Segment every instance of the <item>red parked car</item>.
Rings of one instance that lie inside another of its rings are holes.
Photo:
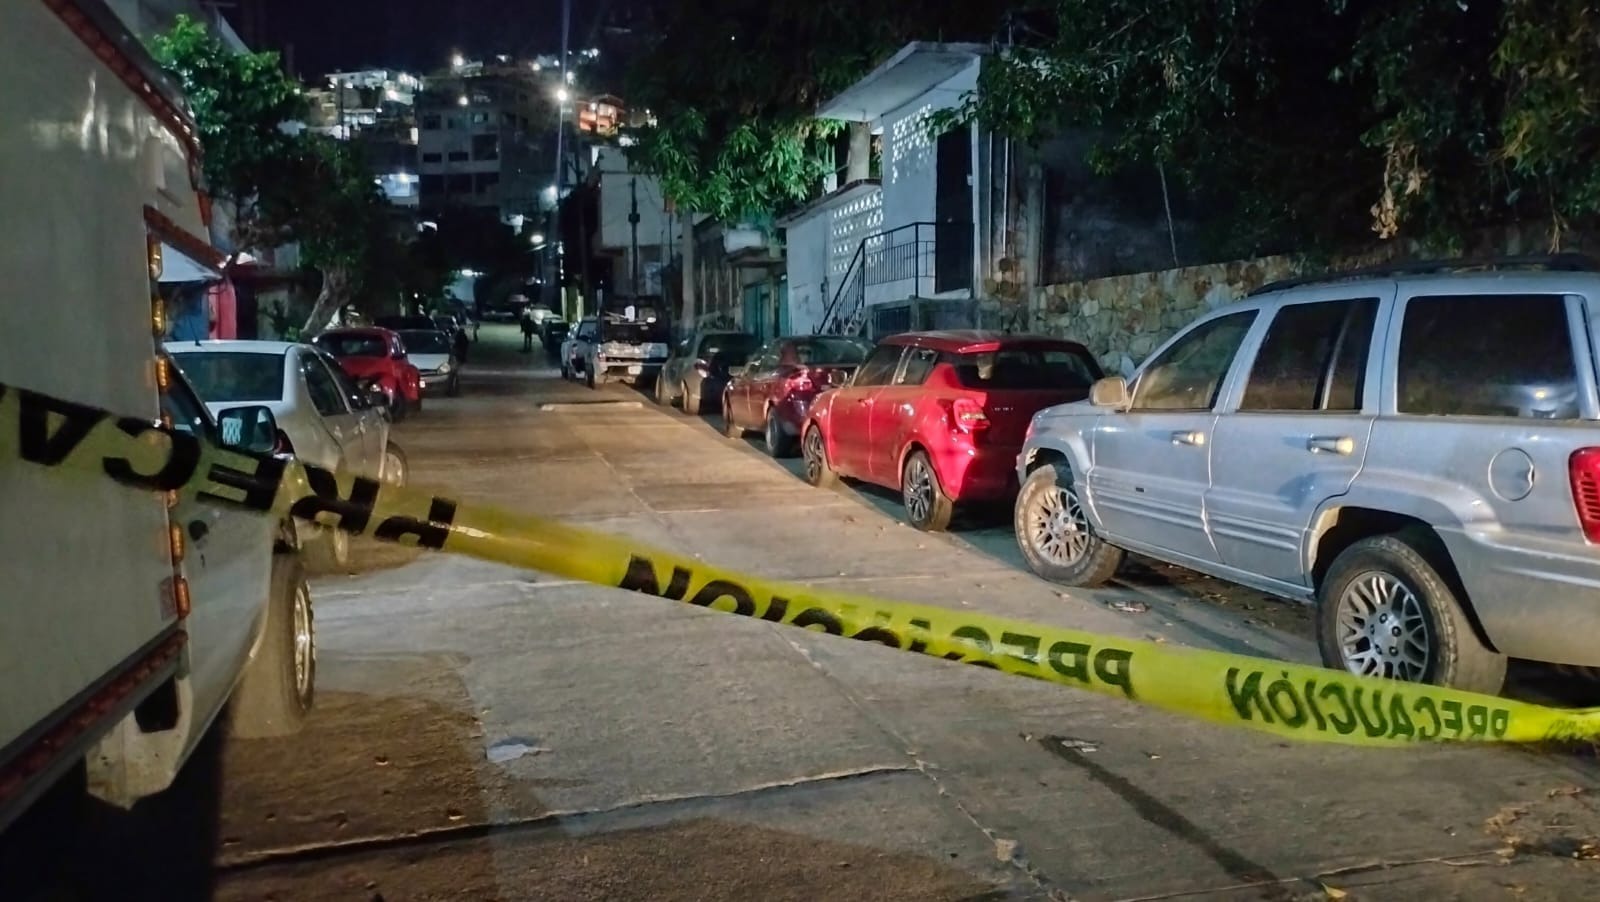
[[[1003,500],[1016,492],[1015,464],[1033,415],[1046,407],[1085,399],[1102,372],[1091,354],[1079,343],[1046,337],[970,331],[903,333],[883,340],[856,371],[850,385],[821,395],[813,405],[802,438],[806,479],[821,487],[843,476],[901,490],[909,522],[920,530],[945,530],[958,502]]]
[[[748,365],[724,390],[722,406],[725,433],[730,437],[741,437],[749,430],[762,430],[767,449],[774,458],[792,456],[814,399],[827,389],[844,384],[872,350],[870,342],[852,337],[834,336],[797,336],[773,339],[753,354]]]
[[[402,419],[412,410],[420,411],[422,404],[422,382],[420,372],[408,359],[401,338],[392,330],[375,327],[331,329],[317,336],[312,343],[337,359],[343,369],[354,379],[377,385],[386,396],[394,419]]]

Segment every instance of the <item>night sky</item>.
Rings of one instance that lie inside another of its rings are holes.
[[[268,0],[264,6],[263,33],[252,44],[292,54],[293,69],[303,78],[316,78],[330,71],[386,66],[421,73],[446,66],[453,50],[475,59],[501,54],[528,56],[559,51],[562,13],[561,0]],[[593,23],[608,0],[573,0],[572,47],[580,48],[593,43]]]

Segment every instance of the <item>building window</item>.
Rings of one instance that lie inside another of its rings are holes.
[[[463,127],[463,121],[461,117],[457,116],[451,116],[446,118],[446,129],[454,131],[460,131]]]
[[[489,113],[480,111],[481,112],[474,112],[471,116],[471,120],[472,124],[485,124],[490,121],[490,117]]]
[[[441,116],[437,114],[427,114],[422,117],[422,128],[428,130],[440,130],[442,123]]]
[[[424,163],[440,163],[442,160],[442,154],[438,152],[426,152],[421,155],[421,161]]]
[[[440,175],[425,175],[421,176],[420,186],[422,194],[432,196],[442,193],[444,189],[444,177]]]
[[[499,173],[481,173],[476,176],[476,190],[481,192],[495,188],[499,184]]]
[[[494,134],[473,135],[472,142],[472,159],[481,161],[497,160],[499,156],[499,136]]]
[[[471,174],[455,174],[447,177],[447,192],[453,195],[458,194],[467,194],[473,192],[473,180]]]
[[[452,162],[465,162],[469,160],[469,154],[465,151],[450,151],[448,159]]]

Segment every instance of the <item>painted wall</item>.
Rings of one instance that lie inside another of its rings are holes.
[[[975,59],[969,66],[904,106],[885,115],[878,124],[882,127],[883,157],[883,221],[887,229],[914,222],[927,222],[934,220],[936,183],[934,140],[927,132],[926,121],[933,112],[957,106],[965,92],[976,88],[981,61]],[[978,160],[976,138],[971,149],[974,161]],[[977,220],[977,208],[974,200],[973,221]]]
[[[796,333],[812,333],[821,325],[824,310],[829,299],[829,286],[834,283],[827,278],[829,249],[827,219],[818,214],[801,220],[787,228],[787,252],[789,331]]]

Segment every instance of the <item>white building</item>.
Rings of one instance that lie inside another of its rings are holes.
[[[979,282],[980,236],[987,214],[987,172],[983,172],[980,133],[975,127],[961,127],[938,137],[931,135],[927,122],[934,111],[958,106],[964,93],[975,89],[987,46],[917,42],[906,46],[857,83],[819,107],[817,118],[868,123],[875,140],[881,142],[881,177],[841,185],[778,223],[787,229],[789,330],[796,332],[857,331],[871,323],[874,309],[915,298],[970,301]]]

